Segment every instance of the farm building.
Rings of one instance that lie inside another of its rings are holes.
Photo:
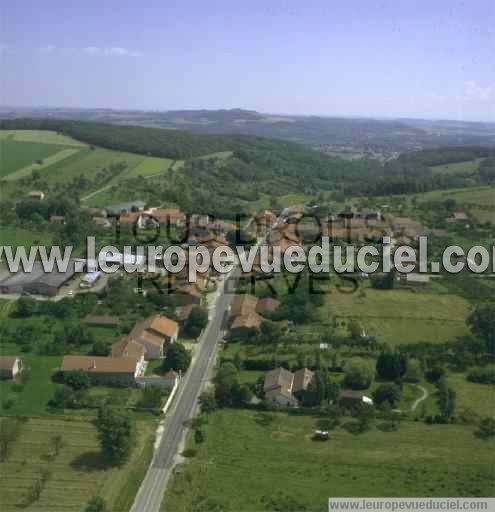
[[[354,403],[365,403],[369,405],[373,405],[373,400],[369,397],[364,394],[364,392],[349,389],[345,389],[340,392],[339,397],[339,401],[344,405],[350,405]]]
[[[51,272],[45,272],[41,262],[35,262],[31,272],[19,271],[11,274],[0,282],[0,293],[7,294],[12,294],[27,293],[39,295],[54,296],[58,293],[60,288],[73,278],[76,273],[74,261],[70,261],[65,272],[60,271],[54,266]]]
[[[0,356],[0,379],[14,379],[22,370],[22,361],[19,357],[15,356]]]
[[[81,371],[85,372],[94,384],[108,384],[129,386],[135,384],[135,380],[143,371],[143,365],[141,360],[136,357],[108,357],[86,356],[64,356],[61,369],[62,372]]]
[[[33,191],[29,192],[29,198],[33,200],[37,200],[40,201],[44,199],[45,195],[43,192],[39,191]]]

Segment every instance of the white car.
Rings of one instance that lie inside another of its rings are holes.
[[[69,296],[73,296],[74,293],[73,290],[68,290],[67,295]]]

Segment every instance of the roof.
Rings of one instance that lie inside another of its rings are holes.
[[[151,344],[160,347],[164,344],[164,338],[156,335],[146,330],[144,319],[135,325],[130,334],[132,338],[139,342],[141,341],[150,343]]]
[[[80,370],[89,373],[105,373],[109,374],[116,373],[130,373],[134,374],[138,361],[137,357],[107,357],[85,356],[64,356],[61,369],[63,371],[73,371]]]
[[[231,315],[234,316],[245,315],[255,312],[258,301],[257,297],[250,295],[246,294],[244,295],[236,295],[233,299],[231,305]]]
[[[451,217],[456,220],[467,220],[469,219],[468,215],[464,212],[454,212]]]
[[[277,300],[273,298],[269,297],[266,298],[258,300],[256,307],[256,313],[272,312],[278,309],[281,303]]]
[[[112,345],[111,350],[111,357],[135,357],[140,359],[144,354],[144,348],[138,343],[133,340],[127,335],[120,340]]]
[[[13,367],[16,361],[20,357],[16,356],[0,356],[0,370],[12,370]]]
[[[267,390],[265,394],[266,398],[268,398],[272,397],[276,395],[280,395],[286,398],[294,400],[294,398],[289,387],[287,385],[283,385],[283,386],[278,387]]]
[[[154,208],[150,210],[150,215],[155,218],[160,222],[163,222],[167,221],[172,224],[185,220],[185,215],[180,209],[176,208]]]
[[[303,368],[298,370],[294,373],[294,377],[292,391],[296,392],[307,389],[313,378],[314,374],[312,371],[306,368]]]
[[[246,315],[240,315],[235,318],[231,326],[231,329],[246,328],[252,328],[257,329],[260,325],[263,320],[257,313],[250,313]]]
[[[284,387],[290,390],[291,389],[294,377],[294,374],[288,370],[282,367],[280,367],[266,373],[264,381],[264,391],[280,388]]]
[[[120,215],[119,220],[121,224],[135,224],[142,215],[142,213],[140,212],[125,212]]]
[[[103,217],[93,217],[93,219],[92,219],[95,224],[101,226],[110,226],[111,224],[111,223],[107,218]]]
[[[11,274],[0,282],[0,285],[7,286],[22,286],[38,284],[43,284],[49,286],[59,287],[63,284],[75,274],[75,263],[72,259],[68,264],[66,272],[59,272],[55,264],[51,272],[45,272],[42,263],[39,261],[34,262],[31,272],[25,272],[19,269],[19,271]]]
[[[161,315],[154,315],[144,320],[146,329],[150,329],[160,334],[170,337],[174,336],[177,332],[178,328],[178,324],[174,321],[165,316]]]

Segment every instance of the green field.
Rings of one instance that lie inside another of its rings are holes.
[[[101,456],[95,428],[90,421],[73,418],[33,418],[21,423],[19,435],[11,449],[7,461],[0,464],[0,498],[2,512],[9,512],[24,508],[29,511],[48,512],[82,511],[90,497],[99,494],[104,498],[111,511],[119,512],[129,510],[152,454],[154,424],[149,422],[138,422],[134,449],[130,461],[121,468],[111,468],[106,466]],[[38,501],[25,508],[28,492],[43,473],[47,478]],[[53,450],[52,438],[53,434],[61,434],[63,444],[57,456]]]
[[[31,164],[19,169],[5,177],[6,180],[16,180],[25,177],[30,177],[33,171],[36,170],[43,171],[47,168],[64,160],[73,155],[77,154],[81,150],[78,148],[65,148],[43,160],[42,164]]]
[[[429,168],[436,174],[460,174],[473,173],[479,169],[480,162],[484,159],[478,157],[477,159],[461,162],[452,163],[440,165],[432,166]]]
[[[124,179],[141,176],[143,177],[147,177],[155,175],[160,174],[169,170],[174,161],[169,159],[165,159],[153,157],[148,157],[143,160],[135,167],[124,172],[119,178]]]
[[[84,143],[67,136],[52,131],[36,130],[0,130],[0,140],[4,139],[8,139],[17,141],[32,142],[47,144],[52,144],[66,146],[83,147],[88,145]]]
[[[457,408],[460,410],[471,410],[481,416],[495,416],[495,385],[488,385],[469,382],[466,378],[465,374],[453,373],[448,375],[448,381],[457,394]]]
[[[49,245],[52,241],[52,234],[48,232],[33,231],[21,228],[2,227],[0,229],[0,245],[12,247],[12,250],[19,246],[29,247],[33,245],[37,245],[44,244]],[[2,255],[2,260],[5,258]]]
[[[0,414],[4,415],[23,416],[41,416],[49,414],[47,407],[48,402],[53,396],[55,391],[56,385],[52,380],[52,375],[60,366],[62,357],[58,356],[41,356],[33,354],[7,353],[7,347],[2,347],[2,352],[6,355],[18,355],[22,358],[24,365],[30,369],[30,374],[22,390],[16,390],[16,384],[12,381],[0,381]],[[13,399],[13,405],[5,410],[5,401],[9,399]]]
[[[0,161],[1,165],[0,172],[0,177],[5,177],[18,170],[35,163],[38,160],[44,160],[64,149],[62,146],[42,143],[17,141],[9,138],[0,138]]]
[[[382,290],[366,289],[364,298],[358,293],[341,293],[335,290],[330,294],[326,296],[326,305],[321,310],[322,321],[326,320],[329,314],[334,314],[338,321],[346,322],[351,319],[357,319],[366,329],[370,335],[376,336],[379,341],[387,342],[393,345],[416,342],[442,342],[466,334],[467,330],[465,320],[469,312],[469,304],[458,296],[427,293],[414,293],[409,290]]]
[[[478,187],[457,189],[437,190],[415,195],[418,199],[431,200],[437,200],[454,199],[459,204],[471,204],[474,206],[479,206],[481,205],[494,207],[495,203],[495,187],[485,186],[483,187]]]
[[[128,169],[132,169],[140,163],[145,157],[135,154],[120,152],[99,148],[92,149],[86,148],[71,157],[49,167],[44,170],[44,175],[50,183],[66,182],[79,176],[83,176],[88,179],[93,179],[98,172],[105,168],[109,168],[110,165],[122,162],[126,163]]]
[[[202,445],[192,446],[198,453],[176,472],[165,497],[163,510],[186,512],[200,510],[200,505],[208,496],[213,511],[213,504],[219,504],[218,510],[241,512],[245,511],[302,510],[319,512],[324,509],[329,496],[492,496],[494,491],[493,443],[480,440],[473,435],[472,428],[458,425],[430,426],[420,422],[402,422],[398,432],[383,432],[376,429],[361,435],[352,435],[341,429],[332,432],[330,441],[322,443],[312,441],[311,436],[316,427],[315,418],[275,414],[272,422],[266,425],[259,421],[259,413],[235,410],[222,410],[211,415],[205,430],[207,439]]]

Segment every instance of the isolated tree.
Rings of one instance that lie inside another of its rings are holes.
[[[189,316],[186,321],[185,326],[185,331],[187,335],[193,337],[197,337],[206,326],[208,322],[208,313],[207,309],[199,306],[193,307]]]
[[[379,405],[386,402],[393,408],[399,401],[401,397],[401,391],[400,387],[395,384],[386,383],[381,385],[373,392],[373,396],[374,402]]]
[[[262,321],[260,328],[260,333],[257,339],[262,344],[275,344],[280,343],[283,333],[282,329],[279,324],[275,323],[276,322]]]
[[[177,342],[169,346],[167,350],[166,356],[163,364],[163,368],[165,371],[172,370],[186,372],[191,362],[191,356],[190,354],[181,343]]]
[[[196,429],[194,432],[195,443],[198,444],[200,444],[204,442],[206,437],[204,431],[201,429]]]
[[[387,349],[378,356],[376,364],[376,372],[383,380],[396,380],[402,377],[406,373],[407,360],[406,356],[398,352]]]
[[[486,351],[491,354],[495,354],[495,302],[478,306],[468,319],[468,323],[473,333],[484,341]]]
[[[106,458],[111,464],[120,465],[124,463],[128,458],[130,454],[132,446],[132,440],[134,427],[130,415],[125,411],[121,409],[114,409],[103,407],[99,409],[96,424],[101,447],[102,451]]]
[[[361,323],[354,319],[351,319],[348,324],[347,326],[348,334],[349,332],[349,337],[354,340],[359,340],[361,337],[363,330]]]
[[[92,355],[99,356],[105,356],[109,355],[110,351],[110,348],[106,342],[102,340],[97,340],[93,343],[91,351]]]
[[[235,404],[237,399],[240,398],[237,394],[239,393],[240,387],[238,380],[238,369],[231,363],[223,363],[220,367],[214,379],[215,389],[215,400],[220,407],[230,406]]]
[[[437,364],[425,372],[425,376],[427,380],[431,383],[436,383],[440,381],[445,374],[445,369],[441,366]]]
[[[475,433],[476,436],[483,439],[487,439],[495,437],[495,418],[489,417],[485,417],[480,421],[478,429]]]
[[[336,400],[339,390],[339,385],[331,380],[327,371],[323,370],[317,370],[315,373],[311,382],[306,391],[301,392],[302,403],[307,406],[318,406],[324,402]]]
[[[199,396],[199,401],[202,413],[208,414],[214,411],[217,407],[217,405],[214,394],[210,392],[204,392]]]
[[[89,500],[85,509],[85,512],[107,512],[107,508],[104,499],[99,496],[95,496]]]
[[[356,390],[367,389],[371,384],[373,380],[374,372],[369,362],[361,358],[352,358],[345,366],[345,373],[344,382],[345,386]]]
[[[64,372],[64,383],[68,386],[74,390],[79,390],[88,389],[90,386],[90,379],[87,373],[86,373],[81,370],[73,370],[75,371]]]
[[[438,396],[437,401],[443,420],[447,422],[452,418],[455,412],[456,406],[456,392],[452,388],[448,386],[445,377],[438,382]]]
[[[366,404],[361,404],[357,411],[357,418],[358,432],[363,433],[369,430],[372,426],[375,420],[376,412],[375,414],[375,409],[372,405]]]
[[[25,318],[30,316],[35,313],[37,308],[37,304],[35,300],[27,297],[21,297],[17,300],[14,316],[21,318]]]

